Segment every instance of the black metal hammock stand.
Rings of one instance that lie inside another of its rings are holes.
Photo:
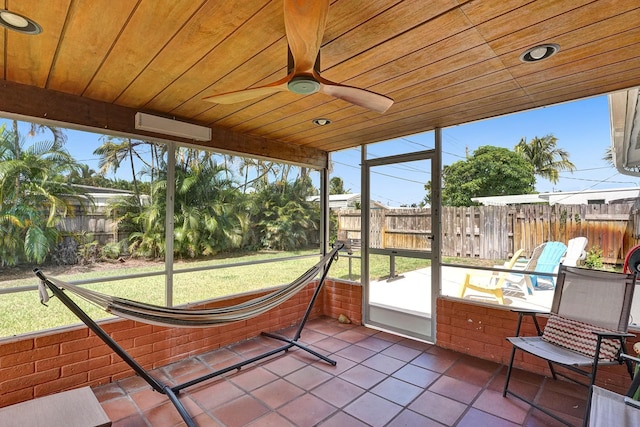
[[[336,362],[298,342],[302,332],[332,264],[343,244],[336,246],[316,264],[287,286],[265,295],[236,305],[207,309],[197,309],[165,307],[143,303],[100,293],[50,277],[46,277],[37,267],[34,272],[41,281],[39,289],[41,301],[45,305],[49,298],[47,288],[142,378],[156,391],[166,395],[176,408],[188,427],[195,427],[195,423],[178,398],[180,391],[189,387],[266,358],[281,352],[286,352],[293,347],[299,348],[334,366]],[[117,316],[152,324],[177,327],[207,327],[251,318],[268,311],[292,297],[320,274],[320,279],[303,316],[292,338],[263,331],[261,335],[285,342],[283,345],[251,358],[184,383],[172,386],[163,383],[154,377],[137,362],[102,328],[64,292],[70,292],[92,303]]]

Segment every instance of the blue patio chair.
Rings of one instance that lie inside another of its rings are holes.
[[[554,241],[555,242],[547,242],[543,251],[536,265],[535,271],[541,273],[550,273],[557,274],[560,263],[567,250],[567,246],[563,243]],[[538,275],[531,275],[531,282],[534,288],[546,288],[555,286],[555,280],[554,276]]]
[[[534,289],[539,288],[553,288],[555,284],[554,276],[550,275],[539,274],[540,273],[551,273],[555,275],[557,272],[562,258],[566,251],[567,247],[561,242],[546,242],[535,248],[531,257],[524,266],[518,267],[524,271],[534,271],[538,274],[512,274],[508,275],[505,281],[507,287],[514,287],[519,289],[524,294],[525,300],[528,296],[533,294]]]

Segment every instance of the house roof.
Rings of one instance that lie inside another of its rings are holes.
[[[557,204],[584,204],[595,201],[601,201],[605,203],[618,200],[630,200],[640,198],[640,187],[591,190],[560,192],[553,192],[533,194],[512,195],[500,196],[476,197],[471,198],[472,201],[486,205],[501,205],[540,203]]]
[[[320,49],[320,74],[326,79],[376,92],[395,100],[388,112],[380,114],[321,93],[305,96],[282,92],[231,105],[214,104],[203,101],[203,97],[272,82],[287,76],[287,43],[282,0],[175,1],[169,0],[109,1],[27,0],[5,3],[10,10],[33,19],[44,29],[40,35],[26,35],[7,30],[0,32],[0,64],[3,80],[0,108],[4,115],[110,133],[178,141],[317,167],[328,166],[328,152],[458,124],[610,92],[640,85],[639,65],[640,7],[634,1],[525,1],[405,0],[331,1]],[[134,118],[137,111],[204,125],[212,129],[212,141],[202,142],[135,129]],[[556,55],[537,63],[521,63],[522,52],[541,43],[556,43],[561,48]],[[311,124],[314,117],[332,120],[329,126],[321,127]]]

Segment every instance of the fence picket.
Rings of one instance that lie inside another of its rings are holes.
[[[528,257],[536,246],[547,241],[560,241],[567,243],[570,238],[585,236],[588,240],[587,250],[596,245],[602,250],[604,263],[621,264],[627,252],[640,241],[636,230],[640,230],[640,225],[634,222],[640,218],[634,205],[624,203],[603,205],[535,205],[458,207],[444,206],[442,210],[442,256],[491,259],[507,259],[520,247]],[[371,227],[371,243],[373,247],[380,247],[423,250],[431,247],[427,237],[431,232],[430,208],[418,209],[372,210]],[[338,217],[340,238],[360,238],[360,210],[339,210]]]

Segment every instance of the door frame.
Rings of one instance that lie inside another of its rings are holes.
[[[361,278],[363,289],[362,314],[364,324],[370,326],[406,336],[403,331],[392,327],[385,328],[385,324],[379,324],[371,320],[369,300],[370,287],[369,266],[369,254],[377,253],[415,256],[415,251],[405,250],[370,250],[370,240],[369,231],[370,227],[371,191],[370,171],[372,167],[423,160],[431,160],[431,251],[421,252],[426,258],[431,260],[431,313],[430,330],[427,336],[411,336],[425,341],[436,342],[436,309],[441,287],[441,261],[440,257],[441,213],[440,203],[441,175],[441,129],[435,129],[435,148],[421,151],[372,159],[367,159],[367,147],[362,145],[361,156],[361,180],[362,184],[361,211],[361,239],[362,243]]]

